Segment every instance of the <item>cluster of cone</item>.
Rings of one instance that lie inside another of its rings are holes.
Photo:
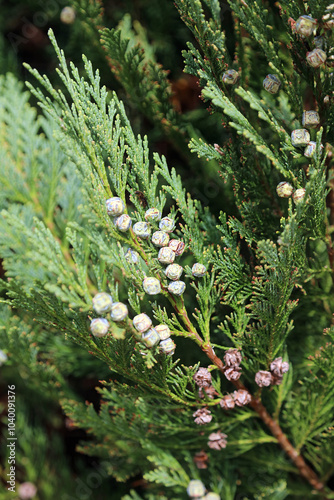
[[[180,240],[174,239],[170,240],[170,234],[175,228],[175,221],[169,217],[162,218],[161,212],[157,208],[151,207],[145,213],[145,221],[140,221],[135,223],[132,228],[134,233],[138,238],[146,240],[150,238],[152,243],[159,248],[158,259],[160,263],[167,265],[165,272],[167,278],[171,280],[168,286],[169,293],[176,295],[182,295],[186,287],[185,282],[180,280],[184,268],[178,264],[174,263],[175,258],[182,255],[186,245]],[[132,227],[132,221],[130,216],[123,213],[125,209],[125,205],[122,199],[118,197],[114,197],[106,200],[106,206],[108,214],[114,218],[114,223],[120,232],[127,232]],[[155,295],[161,293],[161,284],[158,278],[152,277],[145,277],[142,284],[145,292],[150,295]],[[195,277],[203,277],[206,273],[206,267],[200,263],[195,263],[192,268],[192,275]],[[139,255],[134,251],[129,249],[127,255],[134,263],[138,262]],[[158,229],[152,233],[152,227],[158,224]]]
[[[283,379],[283,375],[289,371],[289,363],[283,361],[282,357],[277,357],[270,365],[270,371],[261,370],[256,373],[255,378],[256,384],[260,387],[266,387],[272,385],[280,385]],[[235,381],[239,379],[241,375],[241,365],[242,357],[240,351],[236,349],[230,349],[225,353],[224,358],[225,363],[224,374],[229,381]],[[221,399],[219,403],[222,409],[229,410],[237,406],[241,407],[250,403],[252,399],[250,393],[244,389],[240,389],[228,394]],[[193,378],[195,382],[199,387],[199,391],[201,398],[204,390],[207,396],[211,399],[218,394],[212,386],[212,381],[211,374],[207,368],[200,367]],[[208,408],[204,407],[199,409],[193,414],[196,424],[203,425],[211,422],[212,418],[211,412]]]
[[[317,148],[316,141],[311,141],[310,132],[306,129],[313,129],[318,127],[320,123],[320,118],[317,110],[304,110],[302,120],[303,129],[297,129],[292,131],[291,136],[291,142],[294,147],[304,147],[304,156],[311,158],[315,156]],[[334,52],[328,59],[324,50],[326,42],[324,36],[315,36],[313,40],[315,48],[311,51],[307,52],[306,59],[309,65],[315,68],[319,67],[326,62],[330,65],[334,65]],[[301,15],[294,25],[294,31],[303,37],[311,37],[315,32],[318,25],[317,20],[308,15]],[[279,197],[289,197],[292,195],[293,200],[298,203],[304,199],[305,193],[305,188],[294,190],[289,183],[283,181],[277,185],[277,191]],[[271,93],[275,93],[279,90],[281,83],[275,75],[267,75],[263,83],[265,89]],[[334,3],[326,7],[326,11],[322,19],[323,25],[326,29],[333,29],[334,25]],[[321,143],[320,150],[325,149]]]
[[[240,351],[236,349],[229,349],[224,356],[225,365],[224,374],[229,381],[235,381],[239,379],[241,375],[241,370],[240,366],[242,358]],[[194,376],[194,381],[199,387],[199,393],[200,397],[203,397],[203,390],[211,400],[217,393],[212,386],[212,381],[211,374],[206,367],[200,367]],[[235,405],[242,406],[249,404],[251,400],[251,397],[247,390],[239,389],[221,399],[220,405],[224,410],[234,408]],[[211,412],[207,407],[203,407],[195,411],[193,415],[195,419],[195,423],[199,425],[203,425],[211,422],[212,418]]]
[[[174,341],[170,338],[171,334],[170,330],[168,326],[164,324],[160,324],[154,327],[152,325],[152,321],[146,313],[141,313],[133,318],[133,325],[136,330],[140,336],[140,341],[144,343],[149,349],[155,346],[159,343],[159,351],[169,355],[173,355],[175,351],[175,345]]]
[[[277,357],[270,365],[270,371],[266,371],[262,370],[257,372],[255,376],[255,381],[259,387],[266,387],[272,385],[280,385],[283,379],[283,375],[288,372],[289,368],[289,362],[283,362],[282,357]]]
[[[128,314],[128,310],[127,306],[123,303],[119,302],[114,302],[111,296],[108,293],[102,292],[95,295],[93,299],[93,307],[96,313],[100,315],[104,315],[108,314],[110,319],[115,322],[124,321]],[[99,317],[95,318],[91,321],[90,327],[92,334],[96,337],[102,337],[106,336],[110,328],[110,324],[107,318]]]
[[[159,344],[159,351],[169,355],[173,355],[175,350],[175,342],[170,338],[171,334],[169,327],[163,324],[152,327],[152,320],[144,313],[135,316],[132,321],[134,328],[138,334],[135,338],[147,346],[146,347],[151,348]],[[126,305],[120,302],[114,302],[111,296],[105,292],[101,292],[94,296],[93,301],[93,308],[98,315],[109,314],[111,320],[115,322],[124,321],[128,315],[128,309]],[[107,335],[110,327],[109,321],[103,317],[99,317],[92,320],[90,326],[92,334],[96,337],[103,337]]]

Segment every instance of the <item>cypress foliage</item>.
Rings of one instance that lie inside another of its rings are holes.
[[[8,358],[1,368],[7,385],[15,384],[21,395],[17,402],[17,486],[27,480],[36,485],[38,499],[60,498],[189,499],[193,480],[200,480],[206,488],[200,498],[247,499],[333,498],[334,301],[333,296],[334,251],[332,238],[334,219],[333,185],[334,107],[334,6],[325,1],[265,3],[255,0],[228,0],[228,7],[217,0],[175,0],[175,7],[151,5],[142,9],[149,22],[165,13],[178,33],[187,33],[188,41],[182,53],[185,73],[198,80],[202,102],[197,110],[180,112],[175,105],[170,67],[163,67],[151,38],[155,27],[132,21],[129,13],[111,27],[100,0],[73,0],[77,35],[82,30],[88,50],[81,63],[69,61],[51,28],[48,33],[57,61],[56,71],[47,76],[25,63],[29,75],[28,90],[9,70],[16,66],[0,45],[0,118],[1,182],[0,255],[4,272],[1,282],[0,348]],[[68,427],[81,430],[82,440],[76,449],[89,459],[78,461],[73,474],[59,435],[62,408]],[[174,345],[168,351],[158,337],[153,348],[132,319],[142,313],[169,328]],[[93,298],[102,291],[127,307],[128,314],[119,322],[93,307]],[[171,243],[170,255],[181,268],[167,269],[151,234],[159,230],[185,245],[184,253]],[[106,200],[121,198],[124,213],[133,223],[126,231],[107,210]],[[73,381],[93,379],[97,386],[89,402]],[[150,207],[176,223],[171,231],[146,215]],[[102,316],[110,322],[107,335],[93,335],[92,321]],[[219,197],[208,201],[205,188],[209,181],[217,187]],[[142,238],[136,224],[147,220],[150,234]],[[146,278],[154,278],[161,292],[152,294]],[[118,93],[110,88],[105,75],[114,74]],[[156,151],[162,137],[168,145],[166,154]],[[312,22],[306,15],[315,19],[308,35],[302,25]],[[183,282],[186,289],[180,294],[172,290]],[[326,61],[312,66],[314,58],[326,56]],[[58,429],[50,439],[47,428]],[[171,272],[183,271],[176,281]],[[50,448],[59,459],[50,460]],[[6,482],[6,465],[0,475]],[[102,63],[101,77],[95,61]]]

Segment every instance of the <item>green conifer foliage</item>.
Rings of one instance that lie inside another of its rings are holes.
[[[9,358],[1,369],[19,385],[25,382],[31,401],[41,404],[40,416],[23,428],[30,408],[18,405],[18,429],[22,434],[17,461],[27,456],[18,481],[30,480],[37,486],[37,499],[78,498],[81,484],[73,485],[61,442],[56,437],[47,443],[45,425],[60,426],[51,414],[62,409],[71,428],[81,429],[87,436],[76,449],[98,463],[102,487],[88,484],[90,461],[78,467],[92,498],[120,498],[124,500],[191,499],[191,480],[202,480],[206,490],[225,500],[248,499],[333,498],[333,427],[334,369],[333,284],[334,262],[333,235],[334,60],[334,8],[325,1],[265,3],[255,0],[229,0],[228,14],[233,25],[233,38],[224,32],[225,5],[217,0],[175,0],[176,9],[190,36],[183,54],[184,72],[198,79],[203,105],[196,111],[206,124],[207,106],[217,129],[205,131],[190,112],[179,113],[172,101],[173,91],[167,70],[159,62],[144,26],[126,14],[117,27],[109,27],[100,1],[74,1],[78,21],[100,57],[103,53],[125,96],[126,102],[103,83],[96,63],[83,54],[83,68],[68,60],[51,29],[48,34],[59,63],[52,78],[25,64],[35,83],[27,82],[28,92],[12,73],[0,76],[0,119],[1,183],[0,254],[4,271],[1,286],[0,347]],[[189,166],[189,172],[152,148],[147,136],[130,122],[134,109],[150,123],[149,133],[163,135]],[[142,313],[171,330],[171,340],[148,341],[132,319]],[[218,182],[220,206],[194,196],[193,189],[219,173],[225,184]],[[97,401],[85,403],[70,378],[98,380]],[[154,237],[183,241],[184,253],[174,241],[168,245],[170,262],[183,267],[167,268]],[[122,205],[123,221],[132,220],[126,231],[107,209],[106,201],[116,197]],[[93,298],[105,291],[113,299],[112,313],[99,313]],[[51,445],[63,459],[57,466],[63,479],[57,481],[47,454]],[[108,334],[97,335],[90,322],[102,316],[109,321]],[[119,322],[112,315],[116,301],[126,305],[127,313]],[[310,51],[323,50],[328,60],[311,66]],[[148,218],[147,209],[154,207],[172,228]],[[137,224],[147,220],[150,234],[141,237]],[[302,22],[314,24],[308,35],[301,31]],[[150,5],[145,12],[150,20],[158,7]],[[39,442],[39,453],[28,451],[33,441]],[[31,97],[37,100],[40,113],[28,103]],[[151,294],[148,278],[160,289]],[[297,144],[296,134],[301,128],[304,140]],[[109,476],[119,485],[108,490]],[[132,479],[140,477],[141,488],[136,488]],[[182,293],[172,289],[186,285]]]

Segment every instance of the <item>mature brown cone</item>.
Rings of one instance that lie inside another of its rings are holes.
[[[271,385],[272,383],[273,378],[272,374],[268,371],[266,371],[260,370],[262,371],[258,371],[255,376],[255,380],[256,384],[260,387],[267,387]]]
[[[229,394],[225,396],[221,399],[220,403],[219,403],[222,408],[222,409],[226,410],[233,409],[235,406],[235,402],[233,396],[230,394]]]
[[[241,375],[241,368],[237,366],[233,366],[235,367],[228,368],[224,373],[226,378],[230,381],[235,381],[239,379]]]
[[[227,440],[226,440],[228,436],[220,431],[214,433],[211,433],[209,436],[208,446],[212,449],[219,450],[225,448],[227,444]]]
[[[201,367],[200,367],[193,377],[194,380],[196,384],[200,387],[210,387],[212,379],[211,378],[211,373],[209,372],[207,368]]]
[[[207,409],[209,408],[200,408],[195,412],[193,413],[193,417],[195,417],[195,423],[199,425],[203,425],[211,422],[212,418],[212,416],[210,410]]]
[[[242,356],[239,350],[235,349],[230,349],[225,353],[224,358],[225,364],[230,367],[235,367],[239,366],[242,360]]]

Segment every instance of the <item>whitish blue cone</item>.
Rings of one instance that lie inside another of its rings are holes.
[[[159,250],[158,257],[159,262],[163,264],[172,264],[174,261],[175,257],[175,253],[171,248],[167,247],[164,247]]]
[[[183,272],[183,267],[177,264],[171,264],[169,265],[168,265],[165,271],[166,276],[170,279],[174,281],[179,280]]]
[[[154,328],[149,329],[149,330],[142,334],[141,340],[146,344],[146,346],[150,348],[157,344],[160,340],[160,338],[158,334]]]
[[[155,329],[158,333],[160,338],[160,340],[165,340],[169,338],[171,334],[170,330],[168,326],[164,324],[160,324],[156,326]]]
[[[167,339],[160,341],[159,348],[161,352],[167,355],[173,355],[175,351],[176,346],[174,342],[171,338],[167,338]]]
[[[133,227],[133,230],[137,237],[139,237],[143,239],[148,239],[151,233],[151,230],[149,226],[146,222],[142,221],[138,221],[140,222],[136,222]]]
[[[195,498],[199,498],[205,495],[206,489],[202,481],[198,480],[191,480],[188,485],[187,489],[187,493],[190,497]]]
[[[168,287],[168,290],[171,294],[178,295],[178,296],[183,294],[185,290],[186,286],[184,282],[182,281],[175,281],[171,283],[170,283]]]
[[[108,334],[109,326],[110,326],[108,321],[104,318],[96,318],[91,321],[90,327],[92,334],[96,337],[103,337]]]
[[[192,268],[192,275],[195,277],[203,277],[206,273],[206,268],[204,265],[199,263],[195,263]]]
[[[150,208],[145,212],[145,216],[144,216],[146,221],[160,221],[161,217],[161,212],[156,208]]]
[[[297,204],[299,203],[304,199],[306,191],[304,188],[299,188],[301,189],[297,189],[293,194],[292,197],[296,205]]]
[[[126,251],[125,257],[128,262],[133,262],[131,263],[137,264],[139,260],[139,254],[135,251],[130,248]]]
[[[104,292],[103,292],[96,294],[92,300],[93,304],[93,307],[97,314],[103,314],[109,312],[113,303],[112,297],[108,294]]]
[[[163,231],[157,231],[153,233],[152,236],[151,240],[154,245],[160,247],[165,247],[168,245],[169,239],[169,234]]]
[[[136,330],[141,333],[142,333],[149,329],[152,325],[152,321],[149,317],[149,316],[144,313],[140,313],[142,314],[136,315],[133,319],[133,325]]]
[[[169,233],[173,231],[175,227],[175,221],[172,219],[168,217],[164,217],[160,222],[159,225],[159,229],[162,231]]]
[[[112,305],[110,316],[112,320],[116,322],[121,321],[122,321],[127,317],[128,313],[128,309],[126,305],[120,302],[117,302]]]
[[[114,197],[107,200],[106,201],[106,205],[107,211],[109,215],[114,217],[119,216],[123,213],[125,209],[125,205],[121,198],[117,197]]]
[[[155,295],[160,293],[161,291],[161,285],[159,280],[153,277],[146,277],[143,281],[143,287],[145,292],[150,295]]]
[[[132,224],[132,221],[130,216],[126,214],[124,214],[120,216],[115,220],[115,224],[118,230],[122,232],[125,232],[129,230]]]

